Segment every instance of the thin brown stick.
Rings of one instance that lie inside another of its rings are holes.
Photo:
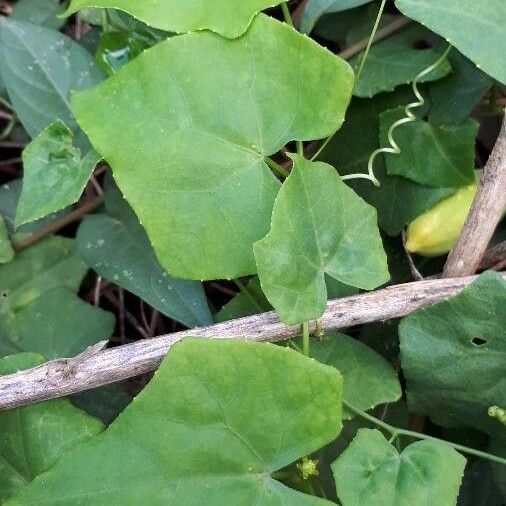
[[[386,38],[407,25],[412,21],[404,16],[397,19],[380,29],[378,31],[373,40],[374,43]],[[341,51],[341,52],[337,55],[346,60],[350,59],[365,49],[368,43],[368,38],[365,38]]]
[[[71,212],[52,222],[31,235],[15,244],[14,249],[18,252],[48,236],[60,230],[71,223],[79,220],[87,214],[97,209],[103,202],[103,197],[97,197],[83,204],[72,211]]]
[[[504,241],[487,250],[480,263],[478,271],[488,270],[486,269],[501,270],[499,266],[503,265],[506,261],[506,241]]]
[[[506,117],[505,115],[498,138],[486,165],[472,206],[458,241],[450,253],[443,271],[443,277],[451,277],[466,276],[474,273],[478,267],[495,230],[504,213],[506,206]]]
[[[209,338],[238,338],[261,342],[274,342],[298,336],[301,326],[287,326],[280,322],[274,311],[209,326],[161,336],[109,349],[87,356],[85,360],[73,358],[56,360],[35,368],[0,377],[0,410],[8,409],[72,394],[129,378],[155,370],[171,346],[186,336]],[[399,317],[457,294],[474,280],[473,276],[463,278],[428,280],[393,286],[376,291],[345,298],[329,301],[320,323],[325,330],[342,328]]]

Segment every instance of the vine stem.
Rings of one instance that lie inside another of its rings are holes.
[[[288,6],[287,2],[286,1],[281,3],[281,10],[282,8],[284,18],[286,23],[290,25],[292,27],[294,27],[294,25]]]
[[[6,100],[2,97],[0,95],[0,104],[11,111],[13,111],[13,106]]]
[[[392,442],[400,436],[411,437],[417,439],[429,440],[447,444],[455,449],[455,450],[503,465],[506,465],[506,459],[499,456],[477,450],[472,448],[457,444],[418,432],[402,429],[388,424],[365,412],[360,410],[343,399],[343,405],[350,411],[364,419],[369,421],[387,432],[392,436],[389,442]]]
[[[355,87],[358,82],[368,56],[370,49],[375,38],[384,9],[387,0],[382,0],[374,25],[370,35],[362,58],[360,64],[359,69],[355,78]],[[328,137],[325,140],[320,147],[316,152],[311,158],[312,161],[316,159],[327,146],[336,134],[339,128],[338,128]],[[368,176],[367,179],[371,179]]]
[[[302,352],[305,356],[309,357],[310,355],[310,343],[309,326],[309,322],[306,322],[302,323],[302,340],[303,338],[302,347]]]
[[[278,175],[287,178],[290,174],[290,172],[282,166],[267,156],[264,160],[271,170],[272,170]]]

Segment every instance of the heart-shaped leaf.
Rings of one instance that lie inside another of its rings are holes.
[[[38,475],[49,469],[63,454],[75,445],[103,431],[103,426],[101,422],[72,406],[68,400],[58,399],[0,413],[0,503],[18,493]],[[26,368],[38,366],[44,362],[43,356],[26,353],[0,359],[0,375],[10,374]]]
[[[82,148],[88,146],[86,138],[79,130],[71,111],[70,100],[70,91],[88,88],[101,81],[103,76],[91,55],[84,49],[70,38],[54,30],[1,16],[0,21],[0,69],[2,77],[16,113],[29,135],[34,138],[47,126],[59,118],[76,133],[76,145]]]
[[[296,155],[292,155],[294,162],[292,172],[283,185],[274,205],[271,230],[265,238],[255,244],[254,248],[261,285],[266,296],[286,324],[299,323],[320,317],[326,307],[327,295],[324,273],[344,283],[366,289],[373,289],[389,279],[386,257],[377,225],[377,216],[375,211],[342,182],[336,170],[327,164],[311,162]]]
[[[107,214],[97,214],[87,217],[80,226],[77,237],[77,242],[82,257],[88,265],[103,277],[137,295],[164,314],[190,327],[209,325],[212,320],[201,282],[180,280],[171,277],[161,267],[145,233],[134,213],[128,205],[112,180],[108,178],[105,184],[105,201]]]
[[[396,0],[396,5],[403,14],[418,21],[445,38],[492,77],[506,84],[506,58],[504,48],[504,28],[506,24],[506,3],[502,0],[490,0],[479,2],[475,0],[439,0],[435,2],[428,0]]]
[[[92,504],[152,505],[211,506],[249,504],[302,506],[331,505],[328,501],[300,493],[288,488],[272,478],[272,473],[333,440],[340,431],[342,378],[335,369],[311,360],[290,349],[267,344],[222,340],[204,340],[190,339],[175,345],[150,383],[125,411],[103,434],[65,454],[51,470],[40,476],[17,497],[5,504],[10,506],[44,502],[69,506],[81,504],[84,496]]]
[[[500,274],[490,272],[482,275],[466,289],[453,298],[416,312],[403,319],[399,327],[401,347],[401,362],[407,382],[407,398],[411,411],[429,415],[436,423],[447,426],[474,427],[492,434],[501,430],[501,426],[488,415],[488,408],[495,405],[506,406],[506,379],[504,372],[506,361],[506,282]]]
[[[236,41],[229,41],[211,33],[195,33],[172,38],[145,52],[107,81],[93,89],[77,94],[73,100],[75,115],[97,150],[111,165],[115,179],[145,228],[163,267],[175,277],[187,279],[233,278],[256,272],[252,244],[268,232],[273,202],[279,188],[278,180],[270,173],[264,159],[293,139],[306,140],[325,137],[337,129],[342,123],[353,85],[353,75],[348,64],[289,27],[263,15],[258,15],[246,35]]]
[[[42,131],[23,151],[23,165],[24,169],[23,186],[16,213],[16,226],[42,218],[76,202],[79,198],[92,172],[100,158],[93,150],[88,152],[86,156],[81,157],[81,150],[72,145],[73,134],[64,123],[58,120]]]
[[[242,0],[233,4],[233,9],[228,0],[187,0],[183,2],[176,0],[158,0],[146,2],[141,2],[134,0],[72,0],[65,15],[69,15],[76,12],[80,9],[92,7],[113,8],[127,12],[150,26],[171,32],[182,33],[191,32],[208,29],[230,38],[236,38],[243,34],[247,29],[255,15],[262,10],[280,4],[282,0]]]
[[[366,505],[383,506],[401,505],[422,506],[455,506],[465,465],[466,459],[447,444],[441,442],[428,440],[416,442],[405,448],[400,454],[384,437],[379,431],[372,429],[360,429],[350,445],[332,465],[338,495],[343,506],[362,506]]]

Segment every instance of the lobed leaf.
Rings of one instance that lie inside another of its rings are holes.
[[[76,202],[80,197],[86,184],[100,158],[92,149],[82,158],[80,149],[72,145],[74,135],[61,120],[57,120],[41,132],[23,151],[23,161],[24,173],[22,191],[18,202],[16,216],[16,227],[39,219],[62,209]]]
[[[378,430],[370,429],[359,429],[351,444],[332,465],[338,495],[343,506],[361,506],[368,504],[379,506],[405,505],[418,506],[455,506],[465,465],[466,459],[447,444],[430,440],[419,441],[411,444],[400,453],[390,444]]]
[[[290,176],[285,180],[274,205],[271,230],[267,236],[253,245],[262,289],[284,323],[294,324],[319,318],[325,309],[327,295],[324,274],[350,285],[370,290],[388,281],[389,275],[385,255],[376,222],[377,216],[375,211],[342,182],[334,168],[320,162],[314,163],[292,154],[294,165]]]
[[[214,505],[234,504],[291,505],[331,505],[328,501],[293,491],[272,478],[271,474],[334,439],[340,431],[342,378],[336,370],[308,359],[288,348],[242,341],[188,339],[175,345],[149,384],[116,421],[103,434],[68,452],[46,473],[40,476],[17,497],[7,502],[6,506],[47,502],[69,506],[82,503],[83,497],[95,505],[115,504],[134,505],[142,502],[152,505]]]
[[[280,185],[265,163],[263,158],[276,152],[290,140],[321,138],[333,132],[341,125],[351,92],[353,76],[349,65],[286,25],[260,14],[243,37],[233,42],[211,33],[195,33],[171,38],[145,52],[100,86],[75,95],[73,103],[76,116],[97,150],[110,164],[120,189],[143,224],[163,268],[176,277],[187,279],[210,279],[238,277],[256,272],[252,245],[268,231],[273,202]]]

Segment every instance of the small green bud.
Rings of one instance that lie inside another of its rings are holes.
[[[497,419],[501,424],[506,425],[506,410],[501,408],[498,406],[491,406],[488,410],[488,415],[493,418]]]
[[[303,457],[301,462],[297,463],[297,467],[303,479],[306,480],[313,476],[318,476],[319,472],[318,468],[319,460],[314,460],[307,457]]]
[[[434,207],[417,218],[408,226],[406,240],[406,249],[410,252],[429,257],[442,255],[449,252],[458,239],[477,190],[477,183],[459,189],[451,196],[441,201]]]

